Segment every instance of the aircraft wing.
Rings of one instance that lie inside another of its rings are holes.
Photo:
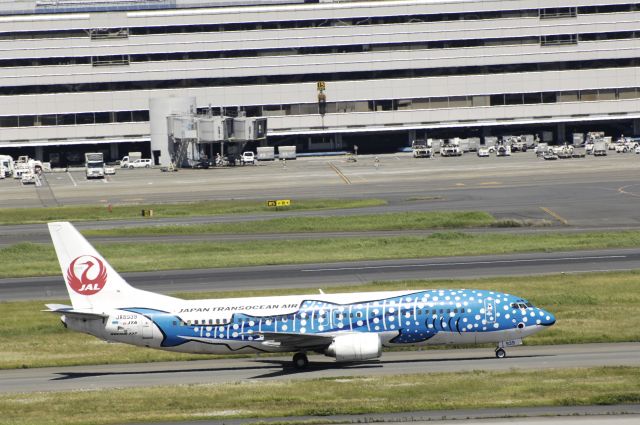
[[[276,345],[288,348],[292,350],[301,349],[324,348],[330,345],[333,340],[333,336],[327,335],[321,335],[292,333],[272,332],[262,332],[258,335],[262,335],[264,339],[263,344],[268,345]]]
[[[91,320],[105,319],[109,315],[98,313],[88,312],[84,311],[74,310],[72,306],[63,305],[59,304],[46,304],[47,310],[41,310],[44,312],[49,312],[69,316]]]

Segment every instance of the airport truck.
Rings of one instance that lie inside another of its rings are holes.
[[[12,177],[14,168],[13,159],[11,156],[5,155],[0,155],[0,178]]]
[[[433,156],[433,152],[427,141],[423,140],[417,140],[412,143],[412,152],[414,158],[430,158]]]
[[[606,156],[607,154],[607,143],[603,140],[599,140],[594,142],[593,150],[592,151],[594,156]]]
[[[123,168],[129,168],[129,165],[136,161],[137,159],[141,159],[142,157],[142,153],[140,152],[129,152],[129,155],[123,157],[121,161],[120,162],[120,167]]]
[[[85,153],[85,170],[87,179],[98,178],[105,178],[105,173],[104,158],[102,153]]]

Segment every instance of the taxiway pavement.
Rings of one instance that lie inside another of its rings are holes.
[[[164,293],[289,288],[315,289],[348,284],[357,284],[379,281],[421,279],[463,279],[485,277],[630,270],[640,268],[640,249],[626,249],[541,253],[425,258],[306,264],[160,271],[154,272],[123,273],[123,277],[131,284],[140,289]],[[0,279],[0,299],[10,301],[41,299],[68,299],[62,275],[43,277]]]
[[[326,377],[348,377],[485,370],[498,371],[607,366],[640,366],[640,343],[616,343],[612,344],[593,344],[517,347],[508,350],[508,358],[496,359],[492,349],[482,348],[447,350],[431,350],[384,353],[380,361],[341,365],[324,356],[310,356],[310,367],[302,371],[291,367],[289,357],[277,357],[262,355],[251,358],[234,358],[198,361],[86,366],[6,370],[0,371],[0,393],[15,392],[61,391],[188,384],[211,384],[249,380],[308,379]]]

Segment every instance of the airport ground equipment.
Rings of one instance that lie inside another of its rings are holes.
[[[123,168],[128,168],[128,165],[138,159],[142,158],[142,153],[140,152],[129,152],[128,156],[124,156],[120,162],[120,167]]]
[[[0,155],[0,178],[12,177],[14,170],[14,165],[13,158],[8,155]]]
[[[105,169],[104,158],[103,153],[99,152],[94,153],[85,153],[85,174],[87,179],[97,178],[100,179],[105,177]]]
[[[599,140],[594,143],[593,151],[593,155],[596,156],[606,156],[607,154],[607,143],[603,140]]]
[[[296,146],[279,146],[278,149],[278,158],[280,159],[289,160],[296,159],[297,155],[296,150]]]
[[[275,160],[275,148],[272,146],[266,146],[264,147],[258,147],[257,150],[257,160],[260,161],[271,161]]]
[[[462,156],[462,150],[459,145],[459,139],[450,139],[445,142],[441,147],[440,151],[440,155],[444,157],[455,156]]]
[[[431,158],[433,155],[433,150],[429,144],[430,140],[426,140],[422,139],[423,140],[415,140],[412,144],[412,154],[414,158]]]

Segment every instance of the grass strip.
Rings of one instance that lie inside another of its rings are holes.
[[[238,200],[222,200],[218,201],[205,201],[190,203],[160,204],[137,204],[133,205],[113,204],[109,210],[108,205],[92,205],[39,208],[0,208],[0,225],[38,223],[60,220],[73,221],[131,219],[149,220],[141,217],[141,209],[152,209],[154,218],[222,215],[223,214],[242,214],[277,211],[272,207],[268,207],[266,201]],[[353,208],[359,208],[386,205],[386,201],[379,199],[311,199],[309,200],[292,200],[291,207],[278,207],[279,211],[311,210]]]
[[[20,394],[5,394],[0,400],[0,409],[3,413],[0,424],[109,424],[131,422],[158,422],[203,419],[256,418],[298,416],[322,416],[344,414],[385,413],[450,409],[467,409],[579,405],[602,405],[640,402],[640,367],[598,367],[554,370],[492,372],[478,371],[459,373],[413,374],[409,375],[314,379],[298,381],[269,381],[222,384],[170,386],[128,389]]]
[[[112,243],[95,245],[98,249],[119,272],[147,271],[284,264],[367,260],[491,254],[503,254],[523,252],[543,252],[635,247],[640,246],[640,231],[623,231],[619,232],[590,232],[570,234],[553,233],[535,234],[497,234],[491,233],[475,234],[459,232],[439,232],[429,235],[417,236],[333,238],[322,238],[311,240],[269,240],[209,242],[155,243]],[[0,278],[57,275],[60,271],[52,245],[20,243],[0,249]]]
[[[640,303],[640,272],[598,273],[544,276],[492,278],[460,281],[443,280],[431,281],[376,282],[365,285],[325,288],[326,293],[342,292],[464,287],[499,291],[523,296],[535,304],[553,312],[557,319],[556,325],[525,340],[526,345],[640,341],[640,317],[637,313],[637,307]],[[56,315],[39,311],[43,308],[43,301],[0,302],[0,339],[2,343],[0,354],[0,369],[74,365],[122,363],[199,359],[216,357],[165,352],[119,344],[109,344],[91,336],[70,331],[64,328]],[[271,290],[176,294],[185,298],[213,298],[318,293],[316,291],[289,289],[285,290]],[[620,318],[624,318],[624,326],[620,326]]]
[[[326,232],[396,230],[453,229],[469,227],[487,227],[497,222],[489,213],[473,211],[469,212],[410,212],[348,216],[292,217],[234,223],[217,223],[194,225],[183,225],[155,226],[83,231],[86,236],[128,236],[159,235],[230,234],[277,233],[290,232]]]

